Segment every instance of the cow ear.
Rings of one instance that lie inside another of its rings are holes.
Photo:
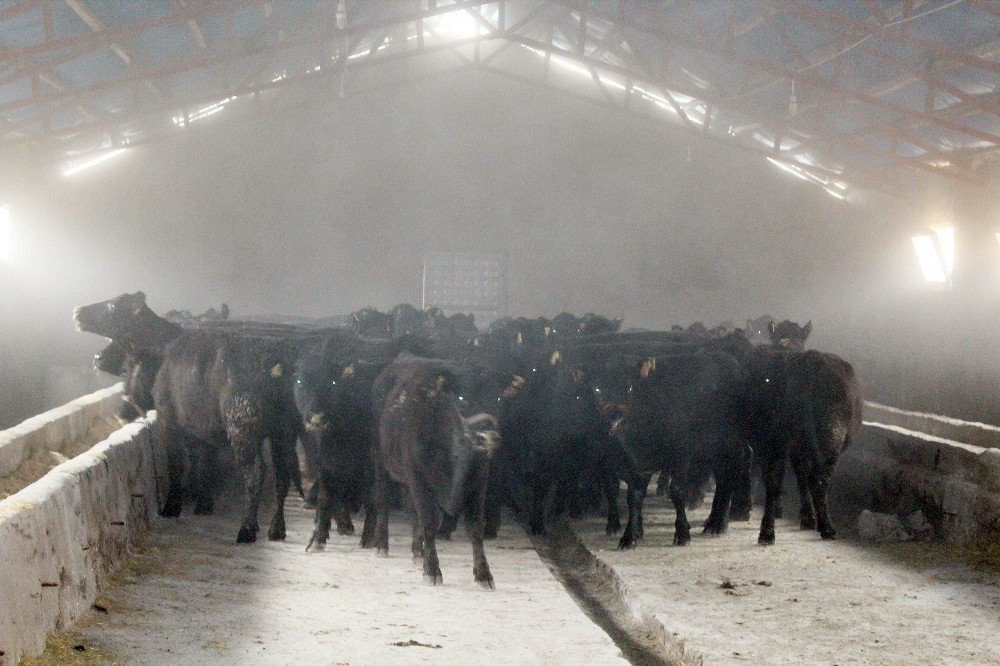
[[[803,332],[808,336],[811,332],[812,328],[812,324],[810,319],[804,327],[803,328]]]
[[[146,294],[142,291],[138,291],[132,296],[135,298],[143,302],[144,304],[146,301]]]
[[[520,346],[523,342],[523,337],[522,332],[518,331],[517,333],[516,340],[516,344]]]

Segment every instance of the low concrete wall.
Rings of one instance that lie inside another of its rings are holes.
[[[0,503],[0,659],[0,666],[16,665],[23,655],[39,655],[50,632],[63,630],[91,606],[102,582],[146,533],[159,505],[158,479],[165,475],[165,461],[150,435],[155,412],[146,417],[124,427],[87,452],[53,469],[43,478]],[[87,396],[99,402],[110,401],[116,408],[119,395],[115,390]],[[66,406],[86,412],[95,401],[83,399]],[[66,411],[64,423],[82,423]],[[67,425],[55,427],[64,431],[80,425]]]
[[[945,416],[905,410],[872,402],[865,402],[865,421],[893,426],[969,445],[985,448],[1000,448],[1000,427],[985,423],[966,421]]]
[[[868,421],[877,415],[867,410],[865,424],[859,438],[839,461],[831,487],[831,506],[844,526],[851,527],[863,508],[878,513],[906,516],[920,509],[929,521],[937,538],[953,541],[968,541],[1000,538],[1000,449],[978,446],[890,424]]]
[[[84,435],[98,418],[116,415],[122,401],[123,385],[119,383],[111,387],[98,391],[31,418],[12,428],[0,432],[0,476],[9,475],[26,459],[43,450],[61,451],[64,444],[75,440]]]

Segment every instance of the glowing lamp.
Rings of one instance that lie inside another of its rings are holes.
[[[945,285],[949,283],[953,274],[955,263],[955,229],[951,227],[936,228],[930,233],[914,235],[912,240],[925,281],[934,284]]]

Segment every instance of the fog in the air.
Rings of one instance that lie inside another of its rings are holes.
[[[845,203],[772,167],[762,157],[534,88],[474,72],[354,98],[299,105],[261,114],[232,109],[71,178],[60,177],[54,161],[40,170],[6,164],[1,192],[14,220],[12,258],[0,268],[0,428],[45,409],[46,389],[55,366],[86,366],[104,340],[72,329],[71,308],[140,289],[156,312],[179,308],[199,312],[226,301],[235,316],[272,313],[320,317],[408,301],[420,306],[421,257],[431,250],[458,250],[502,254],[507,266],[509,315],[592,311],[625,317],[625,326],[654,327],[731,320],[740,325],[761,313],[813,323],[813,345],[852,359],[868,392],[906,385],[911,394],[896,399],[919,406],[919,385],[934,375],[937,382],[988,381],[998,373],[993,346],[1000,294],[1000,249],[992,233],[1000,220],[994,200],[973,207],[962,184],[870,180],[890,193],[855,189]],[[954,290],[935,294],[924,286],[909,234],[942,220],[960,228]]]

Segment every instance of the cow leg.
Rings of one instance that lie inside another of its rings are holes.
[[[332,488],[329,482],[327,472],[318,471],[314,485],[317,490],[317,500],[315,518],[314,531],[306,548],[307,552],[314,544],[319,551],[324,549],[329,537],[332,519]]]
[[[196,468],[194,476],[196,487],[195,495],[196,501],[194,511],[195,515],[211,515],[214,510],[214,503],[213,490],[218,470],[218,451],[216,443],[205,443],[197,448],[197,453],[194,457]]]
[[[670,484],[670,476],[665,471],[661,470],[657,480],[656,493],[657,496],[663,496],[668,493]]]
[[[650,481],[651,475],[647,474],[639,474],[630,477],[627,482],[626,498],[629,516],[622,536],[617,547],[621,550],[634,548],[642,537],[642,527],[641,523],[642,505],[645,495],[645,490]]]
[[[423,579],[425,584],[432,585],[442,584],[443,580],[436,549],[435,540],[438,527],[438,513],[436,501],[430,489],[416,484],[411,484],[411,493],[418,523],[423,535]]]
[[[621,525],[618,506],[619,480],[616,475],[606,471],[603,475],[602,484],[607,504],[607,511],[606,534],[610,536],[621,530]]]
[[[715,475],[716,479],[716,485],[711,512],[703,528],[703,534],[720,535],[726,532],[727,528],[733,491],[733,479],[735,472],[724,468],[718,470]]]
[[[291,485],[292,473],[292,465],[296,464],[294,444],[294,437],[289,441],[278,438],[271,439],[272,459],[275,477],[275,496],[276,500],[275,511],[268,530],[268,539],[272,541],[284,540],[286,535],[286,527],[284,515],[284,505]]]
[[[410,514],[412,527],[411,553],[414,564],[419,566],[423,565],[425,552],[424,544],[423,527],[420,518],[422,514],[417,509],[417,505],[418,501],[411,491],[408,511]]]
[[[730,521],[744,522],[749,521],[752,508],[753,486],[753,458],[752,449],[748,447],[742,463],[737,470],[733,485],[733,497],[729,517]]]
[[[243,518],[237,539],[237,543],[247,543],[254,542],[259,528],[258,521],[259,506],[262,496],[265,474],[265,469],[260,450],[261,443],[258,438],[241,434],[231,435],[232,447],[243,476],[245,495],[245,508]]]
[[[336,522],[338,534],[348,536],[355,533],[351,512],[351,508],[346,500],[343,479],[341,478],[337,486],[333,495],[333,514]]]
[[[178,428],[164,426],[161,433],[167,453],[168,481],[169,489],[165,503],[160,512],[161,517],[178,517],[181,513],[183,505],[184,491],[185,451],[191,438]]]
[[[374,546],[375,542],[376,511],[374,502],[370,496],[364,501],[365,514],[360,545],[363,548],[370,548]]]
[[[495,589],[494,580],[485,553],[483,539],[483,528],[485,509],[485,501],[487,478],[487,473],[485,469],[480,474],[475,490],[466,502],[464,520],[473,550],[474,570],[474,580],[485,589]]]
[[[675,523],[675,531],[673,541],[674,545],[681,546],[687,546],[690,542],[690,525],[687,519],[686,514],[687,493],[685,488],[686,484],[676,482],[671,484],[670,491],[670,497],[675,509],[676,514]]]
[[[776,510],[780,503],[785,463],[783,456],[774,456],[774,459],[762,463],[762,474],[765,485],[766,493],[765,506],[758,541],[759,545],[773,545],[775,541],[775,533],[774,529],[776,514]]]
[[[374,542],[377,557],[388,557],[388,527],[390,499],[389,494],[389,483],[388,472],[377,462],[374,477],[374,482],[373,486],[375,511],[376,517],[374,535]]]
[[[815,507],[818,526],[818,530],[825,541],[836,538],[836,531],[832,524],[829,515],[827,496],[828,483],[824,478],[818,475],[813,475],[810,479],[810,490],[813,503]]]
[[[447,513],[443,513],[441,517],[440,526],[438,532],[439,537],[445,540],[450,540],[458,523],[458,518]]]
[[[793,469],[796,479],[798,490],[800,506],[799,512],[800,516],[800,528],[803,530],[811,530],[816,529],[816,519],[810,489],[811,482],[810,481],[811,474],[807,467],[801,463],[797,463],[793,460]]]
[[[539,470],[535,477],[533,484],[533,493],[531,511],[529,522],[530,533],[536,535],[544,534],[544,506],[547,493],[552,481],[548,473]]]

